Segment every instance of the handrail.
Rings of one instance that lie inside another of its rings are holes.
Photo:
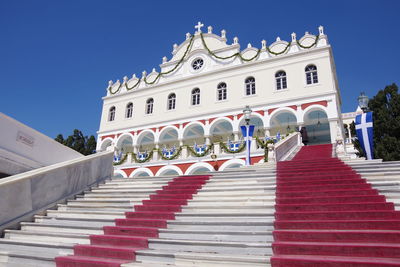
[[[113,156],[113,152],[101,152],[93,155],[78,158],[22,173],[4,178],[0,180],[0,195],[3,199],[0,203],[0,233],[4,228],[14,227],[23,220],[27,220],[34,215],[59,203],[81,192],[90,186],[101,182],[111,177],[113,172],[112,160]]]
[[[274,148],[275,152],[274,154],[275,160],[276,162],[285,160],[300,144],[300,134],[299,132],[295,132],[290,134],[284,139],[275,144]]]

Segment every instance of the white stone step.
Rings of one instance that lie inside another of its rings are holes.
[[[182,266],[189,267],[187,266],[204,267],[226,267],[253,266],[258,267],[265,266],[269,266],[269,256],[243,255],[219,254],[192,252],[179,252],[173,253],[168,251],[158,250],[143,250],[137,251],[137,255],[136,259],[139,263],[132,263],[121,265],[125,267],[144,266],[140,264],[150,264],[148,267],[157,266],[152,264],[172,264],[172,266]]]
[[[13,230],[5,230],[5,234],[4,238],[12,240],[23,240],[28,241],[33,240],[37,241],[46,242],[73,244],[89,244],[90,242],[88,234],[69,233],[65,233],[45,232],[44,231],[38,232],[31,231]]]
[[[254,243],[246,242],[230,242],[212,241],[190,240],[168,239],[162,239],[149,239],[149,248],[151,249],[167,251],[178,252],[186,252],[209,253],[231,254],[234,255],[251,255],[266,256],[272,255],[272,251],[271,244],[266,242],[258,242]]]

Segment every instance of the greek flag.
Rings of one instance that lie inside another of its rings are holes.
[[[176,149],[175,146],[174,147],[168,150],[169,149],[164,148],[162,152],[164,156],[165,157],[169,159],[170,158],[174,155]]]
[[[145,153],[139,153],[139,160],[144,160],[147,156],[147,152],[143,152]]]
[[[356,132],[357,136],[362,148],[364,151],[366,155],[368,160],[374,159],[373,158],[373,121],[372,112],[368,112],[356,116],[355,120],[355,124]]]
[[[204,153],[204,152],[206,149],[206,145],[202,145],[204,146],[196,146],[195,149],[196,153],[199,154]]]
[[[249,125],[248,127],[244,126],[241,126],[241,128],[242,134],[246,141],[246,149],[247,147],[246,156],[246,166],[247,166],[251,165],[250,148],[251,142],[251,138],[253,135],[255,126],[253,125]]]
[[[122,156],[122,150],[118,155],[117,151],[115,154],[114,152],[114,162],[119,162],[121,160]]]
[[[238,142],[236,143],[231,143],[230,142],[229,147],[231,151],[237,151],[239,149],[240,143]]]

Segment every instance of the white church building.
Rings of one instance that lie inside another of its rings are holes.
[[[230,42],[224,29],[217,35],[210,26],[204,31],[204,24],[198,23],[194,34],[187,33],[183,43],[173,45],[172,58],[163,57],[159,70],[153,69],[149,74],[145,71],[140,75],[124,77],[122,81],[110,82],[107,88],[107,95],[103,97],[103,106],[100,127],[98,133],[98,150],[115,150],[115,173],[123,177],[189,174],[238,167],[244,164],[245,155],[243,138],[239,127],[245,124],[243,109],[248,105],[252,110],[250,124],[255,126],[251,151],[252,163],[264,162],[264,151],[256,141],[283,137],[290,133],[306,126],[310,144],[335,143],[339,136],[343,141],[343,126],[340,109],[341,101],[332,49],[322,26],[318,28],[317,34],[306,33],[300,38],[293,32],[289,41],[281,40],[278,36],[272,44],[262,39],[259,48],[249,43],[245,49],[241,49],[237,36]]]

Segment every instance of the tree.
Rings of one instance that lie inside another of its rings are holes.
[[[400,160],[400,96],[398,92],[398,85],[394,84],[385,87],[385,89],[381,90],[370,100],[368,105],[370,110],[373,111],[374,129],[374,157],[383,159],[385,161]],[[357,140],[355,143],[355,148],[359,150],[362,155],[364,154]],[[353,124],[352,129],[353,132],[354,125]]]
[[[76,129],[73,131],[73,135],[68,136],[65,140],[62,134],[56,135],[58,136],[54,139],[58,142],[75,150],[84,155],[89,155],[95,153],[96,145],[96,140],[94,136],[92,134],[90,137],[86,136],[84,136],[82,132],[80,130]]]

